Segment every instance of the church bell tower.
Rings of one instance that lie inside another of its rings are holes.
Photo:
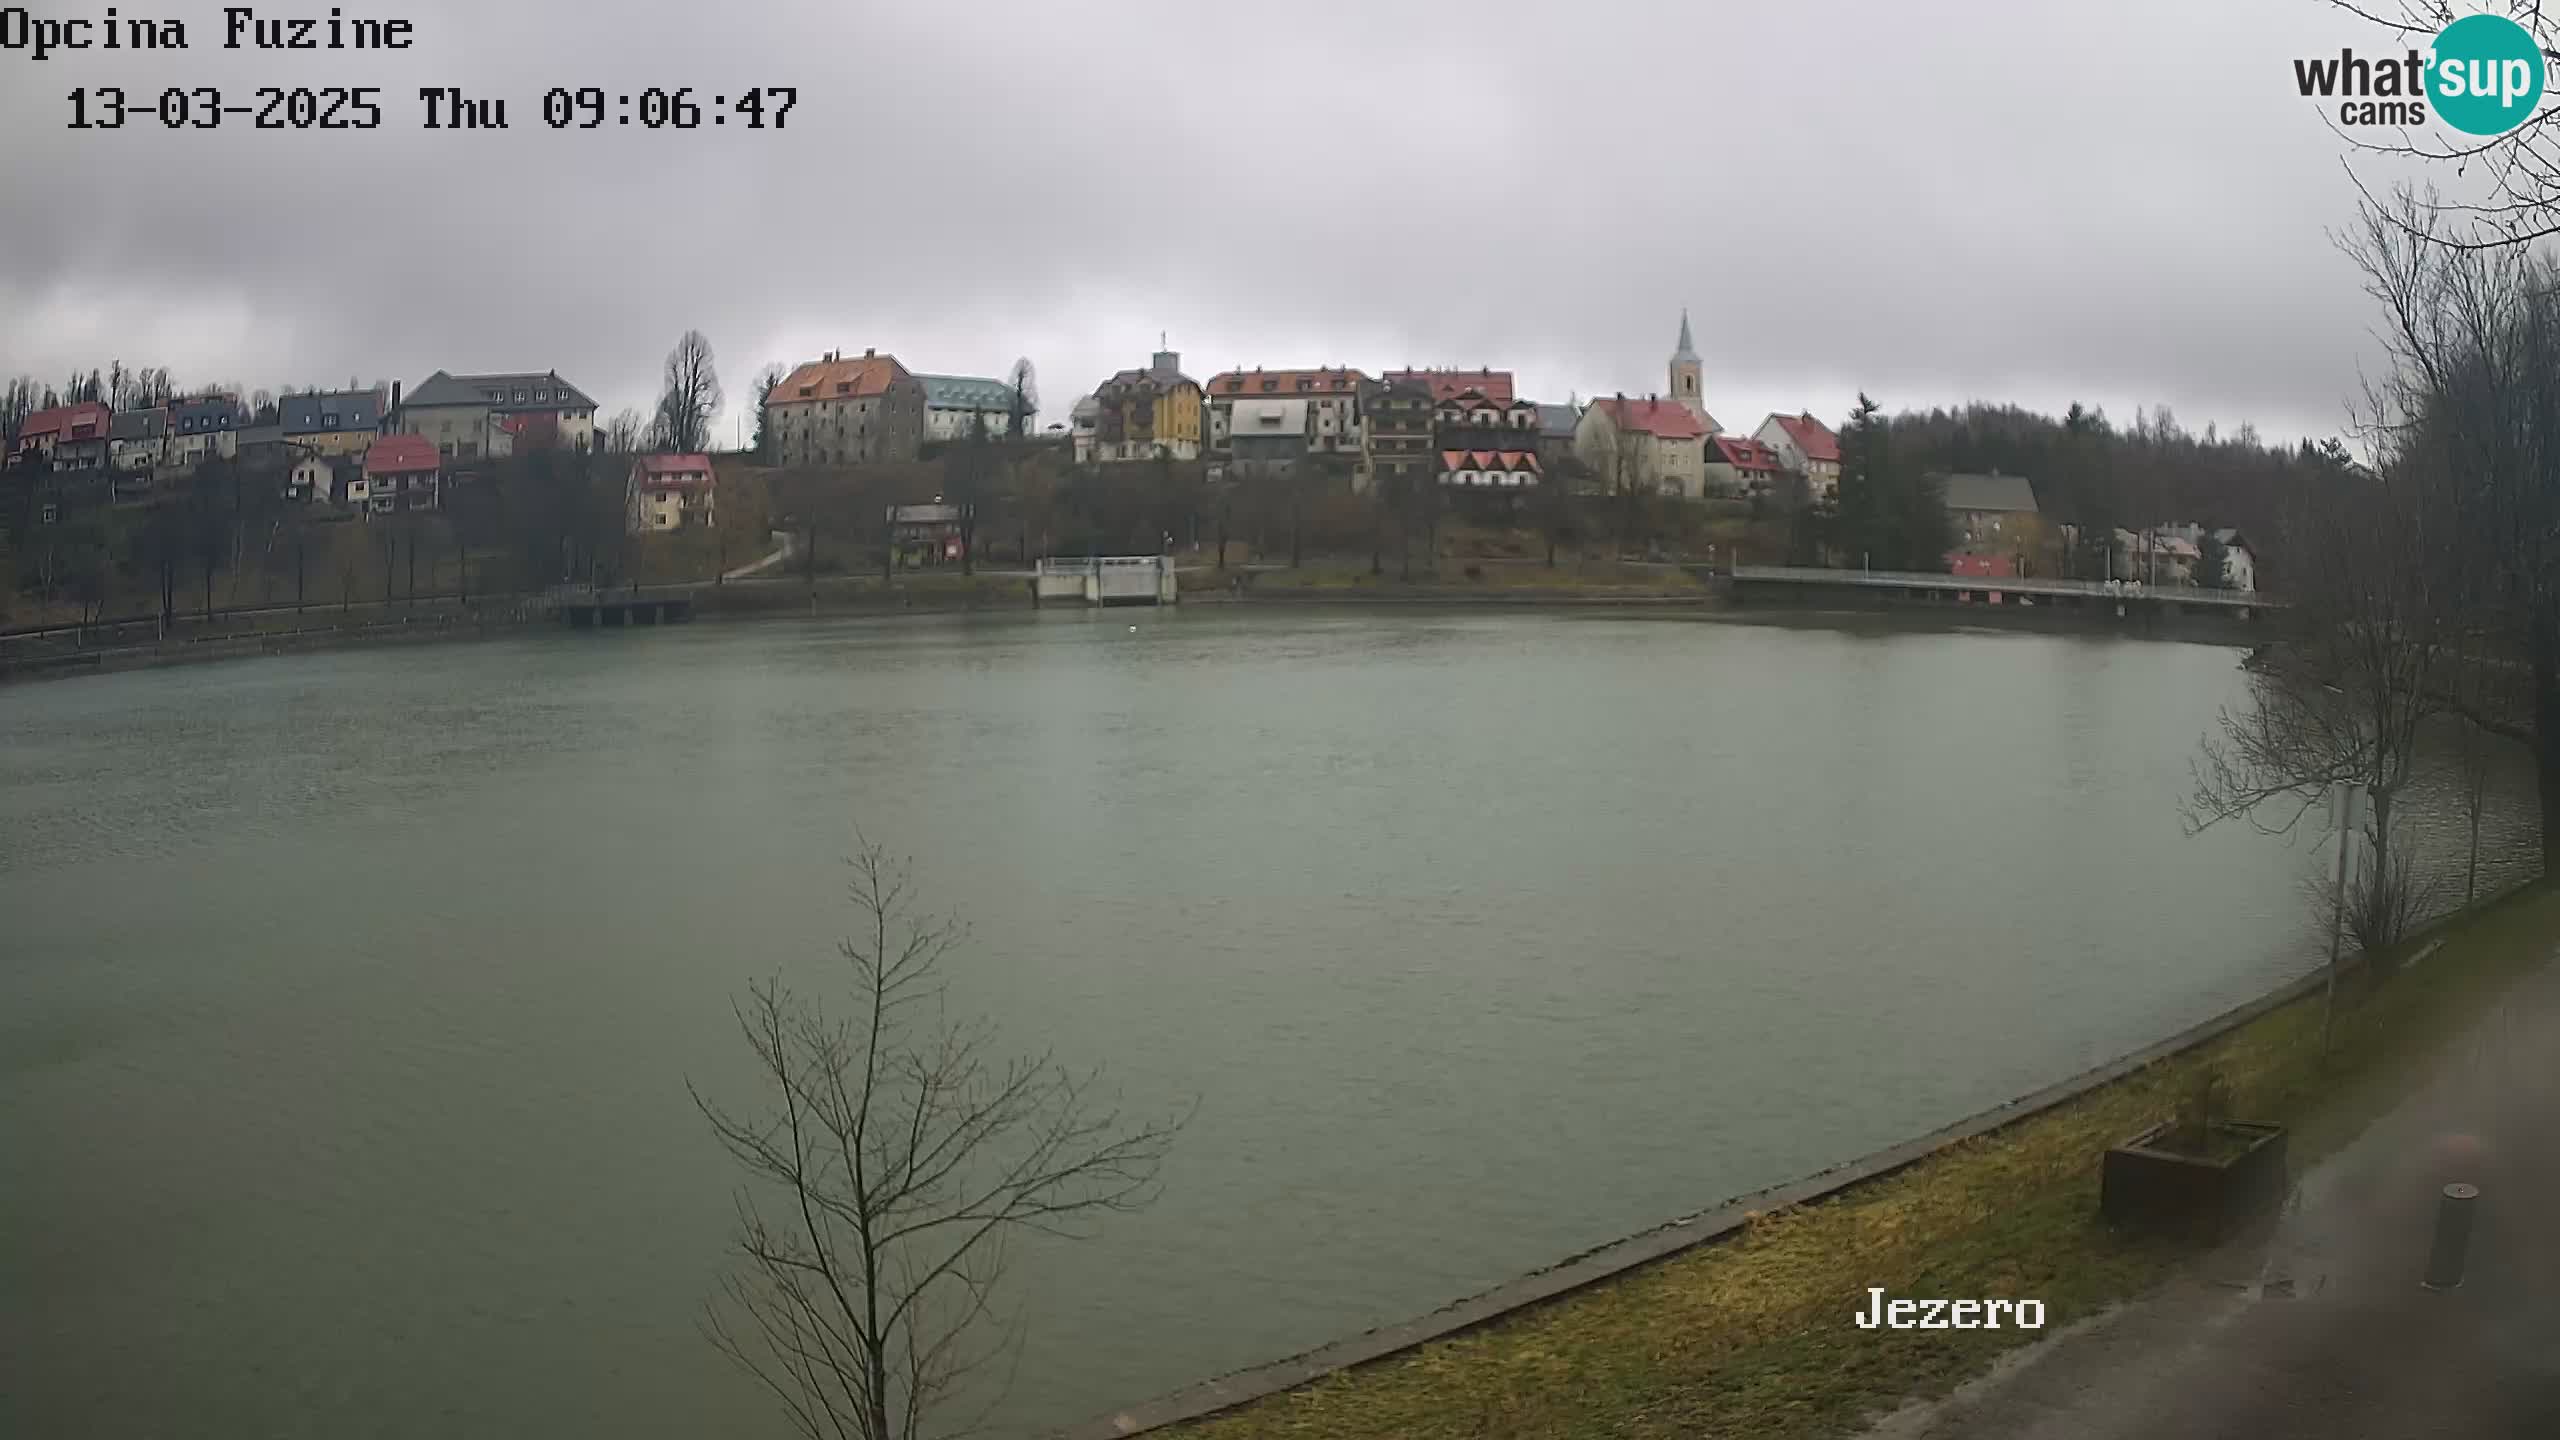
[[[1669,396],[1702,420],[1706,417],[1702,393],[1702,363],[1694,348],[1689,318],[1684,307],[1681,320],[1677,348],[1669,363]]]

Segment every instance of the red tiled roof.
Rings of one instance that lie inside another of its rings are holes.
[[[1515,400],[1513,372],[1484,369],[1475,371],[1443,370],[1401,370],[1384,372],[1382,378],[1389,382],[1418,381],[1429,385],[1435,403],[1446,400],[1468,389],[1478,390],[1499,403],[1507,404]]]
[[[437,470],[439,466],[438,451],[433,441],[422,435],[391,435],[376,439],[366,451],[362,468],[367,476]]]
[[[782,405],[850,398],[858,399],[884,394],[895,381],[907,374],[895,357],[877,354],[860,357],[838,357],[801,364],[771,391],[765,404]]]
[[[1767,445],[1749,437],[1729,435],[1710,436],[1710,442],[1717,452],[1712,458],[1731,465],[1739,470],[1776,471],[1783,467],[1775,451]]]
[[[1355,394],[1367,377],[1358,370],[1343,367],[1334,369],[1229,371],[1212,377],[1206,389],[1211,396],[1254,395],[1294,396],[1332,393]]]
[[[708,488],[713,482],[711,460],[706,453],[642,455],[635,458],[635,478],[643,489],[687,489]]]
[[[1837,436],[1808,412],[1795,416],[1776,416],[1777,423],[1809,461],[1838,462],[1840,458]]]
[[[102,402],[83,402],[40,410],[28,415],[20,428],[20,440],[52,434],[59,440],[105,439],[112,416],[111,408]],[[78,433],[83,426],[92,428],[89,434]]]
[[[1640,400],[1620,398],[1604,398],[1591,402],[1620,427],[1670,440],[1701,439],[1707,434],[1703,421],[1686,407],[1676,401],[1659,399]]]
[[[1491,451],[1487,450],[1443,450],[1441,454],[1441,470],[1446,471],[1469,469],[1523,470],[1538,472],[1540,468],[1536,452],[1526,450]]]

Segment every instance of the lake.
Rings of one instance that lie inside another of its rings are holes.
[[[1433,1307],[1592,1245],[1884,1146],[2110,1058],[2263,992],[2316,962],[2300,881],[2325,863],[2320,837],[2180,830],[2197,738],[2244,689],[2237,650],[2100,637],[1746,623],[1626,613],[1198,608],[722,625],[309,655],[114,675],[0,692],[0,1267],[0,1433],[103,1436],[783,1435],[779,1414],[697,1332],[729,1244],[735,1179],[685,1089],[746,1101],[754,1078],[728,1006],[759,975],[827,984],[857,831],[912,857],[926,900],[967,920],[952,1004],[996,1023],[1009,1047],[1094,1065],[1135,1110],[1198,1102],[1151,1210],[1017,1258],[1026,1341],[998,1430],[1023,1434]],[[2530,798],[2492,810],[2492,837],[2531,832]]]

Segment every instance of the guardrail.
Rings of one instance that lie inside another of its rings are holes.
[[[2010,594],[2072,595],[2097,598],[2142,599],[2252,607],[2276,607],[2282,603],[2255,592],[2224,591],[2186,585],[2134,586],[2134,582],[2112,582],[2054,578],[1975,576],[1887,570],[1851,570],[1785,566],[1733,566],[1730,573],[1734,580],[1960,590],[1994,590]]]

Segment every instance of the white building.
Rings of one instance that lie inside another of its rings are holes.
[[[990,440],[1010,437],[1017,400],[1015,390],[1003,381],[981,377],[920,374],[915,377],[923,385],[925,409],[925,442],[961,440],[980,433]],[[1027,434],[1035,417],[1026,412],[1022,418]]]

